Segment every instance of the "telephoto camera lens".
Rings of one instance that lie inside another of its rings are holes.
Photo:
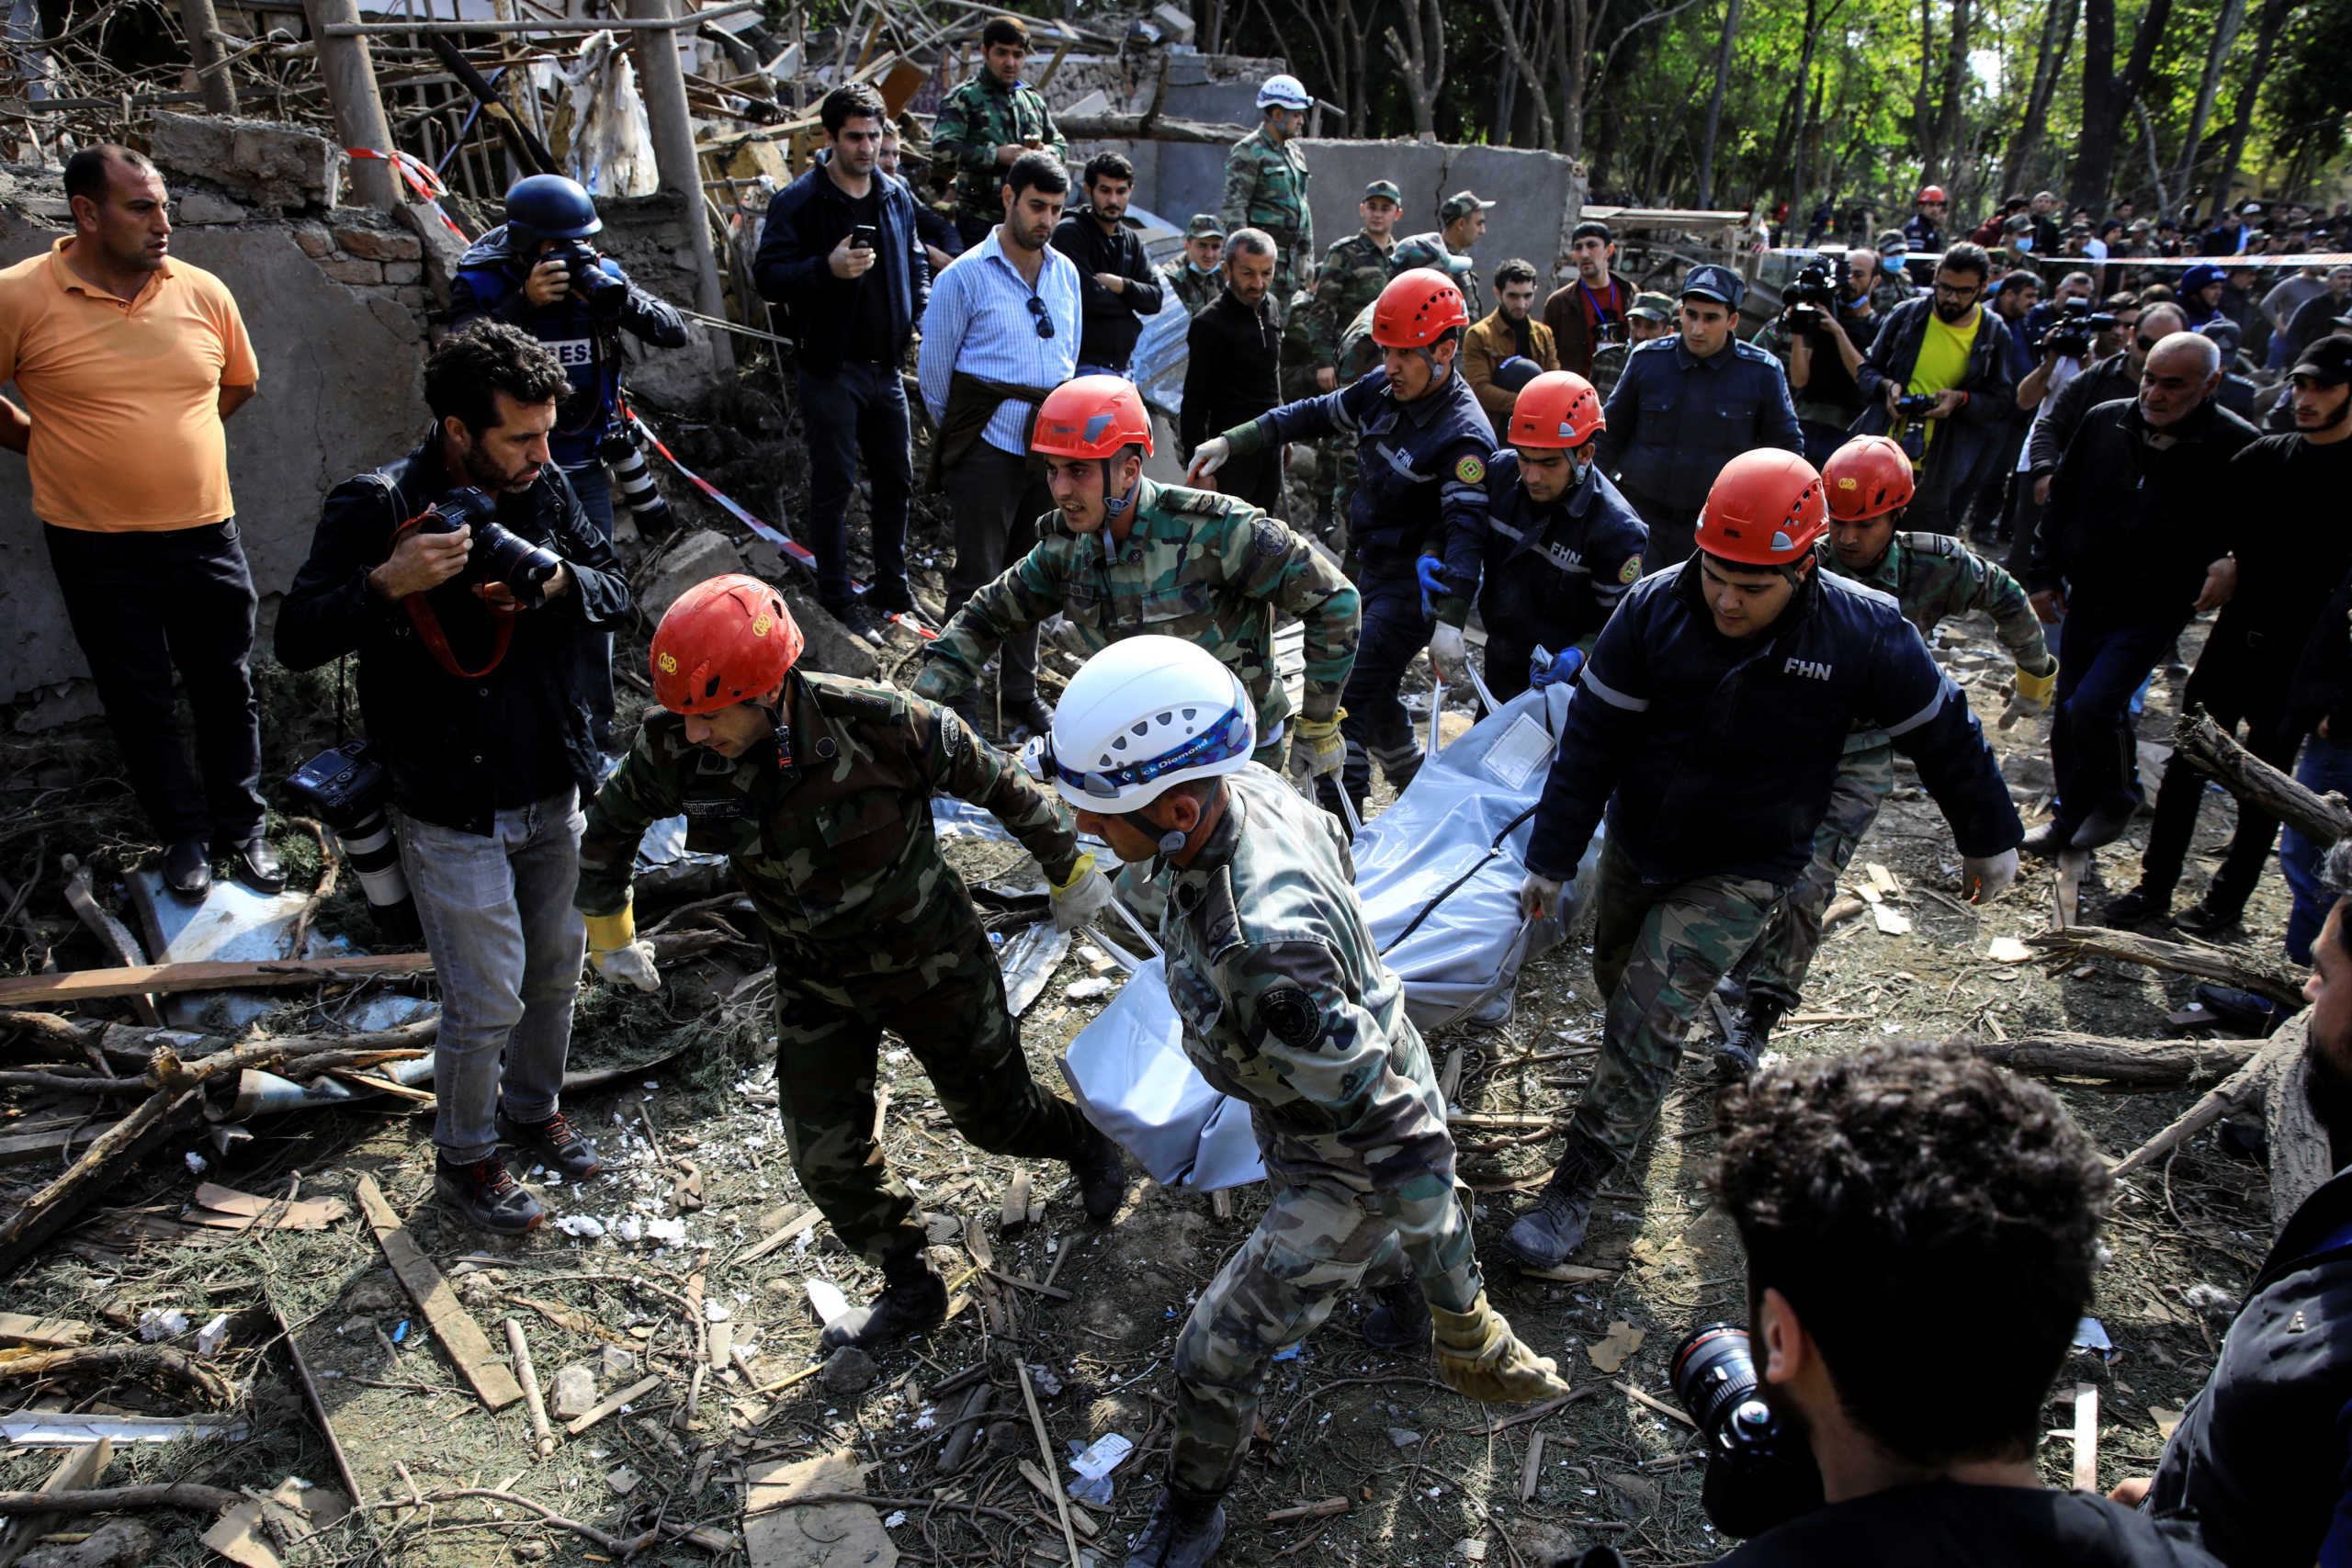
[[[1823,1504],[1819,1472],[1804,1444],[1786,1430],[1762,1398],[1748,1333],[1735,1325],[1717,1322],[1696,1328],[1679,1345],[1671,1359],[1671,1383],[1677,1398],[1694,1421],[1708,1457],[1701,1500],[1708,1517],[1724,1535],[1747,1540]]]
[[[306,763],[288,782],[287,790],[334,833],[368,901],[373,924],[387,940],[413,943],[422,937],[417,916],[400,861],[396,838],[383,803],[390,792],[389,776],[367,741],[355,739],[321,753]]]

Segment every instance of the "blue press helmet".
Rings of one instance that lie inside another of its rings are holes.
[[[579,182],[559,175],[533,175],[515,183],[505,195],[504,220],[512,236],[520,241],[580,238],[600,232],[602,225],[589,193]]]

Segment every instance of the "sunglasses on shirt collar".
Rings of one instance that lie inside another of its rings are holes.
[[[1033,294],[1026,302],[1033,318],[1037,336],[1041,339],[1050,340],[1056,336],[1056,329],[1047,313],[1047,308],[1040,297]]]

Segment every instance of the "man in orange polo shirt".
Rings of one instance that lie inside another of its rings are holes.
[[[233,516],[222,421],[255,393],[258,365],[233,298],[215,276],[170,256],[166,187],[149,160],[121,146],[96,145],[74,153],[63,175],[76,231],[48,252],[0,271],[0,383],[13,378],[29,409],[0,397],[0,445],[28,455],[33,499],[76,638],[88,662],[135,792],[165,848],[164,879],[176,896],[200,900],[210,886],[212,855],[227,855],[239,879],[265,893],[282,890],[285,878],[265,834],[256,710],[248,670],[256,598]],[[195,716],[201,782],[180,741],[171,686],[175,667]]]

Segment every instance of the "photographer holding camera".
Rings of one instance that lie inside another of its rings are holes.
[[[2006,350],[2008,329],[1983,307],[1991,291],[1991,257],[1972,241],[1952,244],[1937,265],[1931,294],[1899,305],[1889,314],[1855,377],[1864,400],[1883,403],[1883,412],[1868,408],[1853,433],[1893,435],[1912,457],[1920,477],[1910,519],[1920,532],[1954,533],[1958,508],[1983,466],[1993,460],[2014,395]]]
[[[2038,411],[2028,434],[2024,463],[2032,479],[2031,501],[2036,509],[2048,505],[2052,480],[2067,445],[2086,414],[2098,404],[2136,396],[2147,353],[2166,335],[2187,330],[2185,318],[2176,304],[2158,303],[2143,310],[2119,299],[2104,311],[2092,311],[2088,300],[2067,302],[2035,344],[2041,361],[2018,385],[2018,402]],[[2020,521],[2019,535],[2030,536],[2039,511]],[[2102,333],[2091,324],[2102,314],[2111,320],[2113,326]]]
[[[1875,256],[1868,251],[1833,251],[1805,260],[1783,292],[1782,312],[1756,333],[1750,342],[1780,359],[1785,367],[1808,461],[1820,465],[1847,440],[1847,431],[1866,404],[1855,378],[1881,324],[1869,295],[1875,272]]]
[[[481,321],[447,338],[424,362],[425,396],[436,424],[409,455],[336,486],[277,622],[276,653],[290,670],[308,670],[356,651],[362,717],[387,773],[402,868],[443,993],[435,1063],[435,1190],[484,1230],[516,1235],[538,1224],[543,1211],[497,1156],[503,1143],[576,1180],[598,1168],[596,1153],[557,1109],[586,934],[571,906],[583,822],[578,795],[599,778],[598,703],[610,694],[605,637],[629,612],[628,581],[548,449],[567,378],[555,355],[514,325]]]
[[[1905,1562],[2066,1563],[2080,1568],[2211,1568],[2191,1525],[2157,1522],[2095,1495],[2046,1488],[2035,1462],[2046,1398],[2091,1294],[2108,1179],[2100,1156],[2050,1091],[1951,1044],[1885,1045],[1769,1067],[1721,1102],[1715,1196],[1737,1226],[1747,1260],[1748,1331],[1713,1325],[1694,1333],[1674,1357],[1675,1390],[1696,1419],[1710,1456],[1702,1496],[1710,1517],[1725,1533],[1754,1538],[1721,1562],[1728,1568]],[[1904,1374],[1932,1346],[1934,1371]]]
[[[676,309],[635,286],[616,262],[602,254],[590,241],[604,227],[585,187],[563,175],[535,175],[517,182],[506,194],[503,224],[486,233],[462,254],[450,288],[454,324],[458,330],[485,316],[518,327],[551,350],[571,383],[548,441],[552,460],[563,469],[587,514],[609,540],[614,520],[611,489],[603,460],[625,467],[636,449],[620,405],[623,357],[619,335],[624,331],[660,348],[679,348],[689,339],[685,321]]]

